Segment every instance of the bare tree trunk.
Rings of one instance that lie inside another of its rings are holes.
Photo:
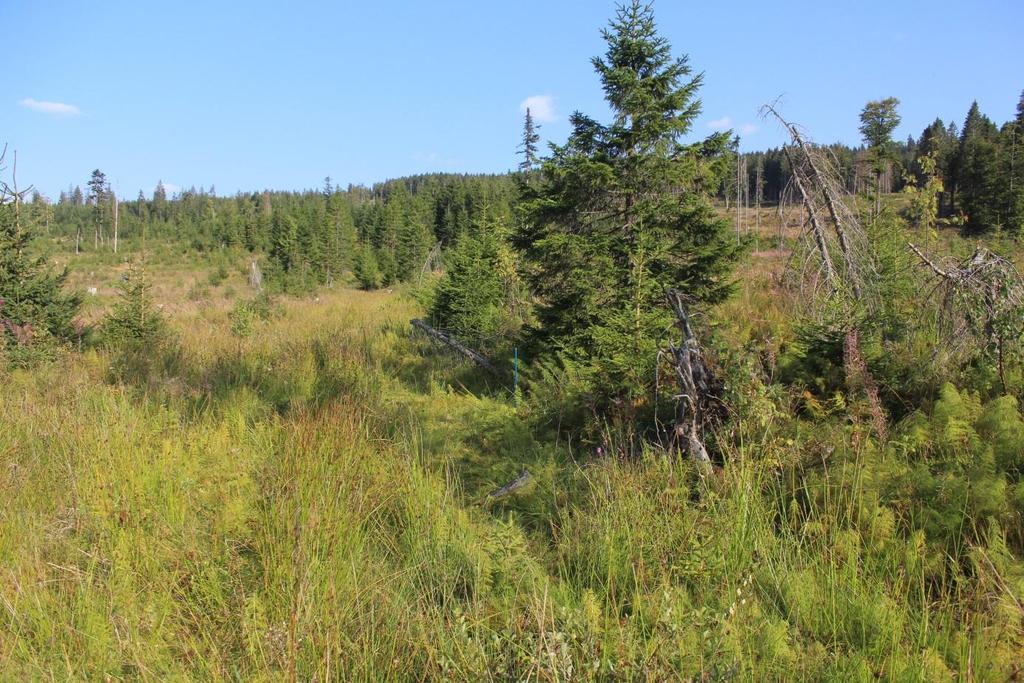
[[[820,188],[827,208],[835,226],[836,231],[853,291],[857,299],[861,298],[862,294],[858,278],[858,272],[849,242],[844,219],[838,199],[835,195],[835,189],[820,168],[809,146],[795,126],[787,121],[770,105],[767,109],[786,127],[792,138],[798,145],[807,161],[810,168],[814,185]],[[796,173],[792,157],[787,153],[790,163]]]
[[[785,215],[786,195],[790,188],[786,187],[780,191],[778,199],[777,209],[778,229],[778,247],[781,249],[784,244],[785,236]]]
[[[749,209],[750,205],[749,188],[748,160],[745,155],[742,158],[742,170],[743,192],[743,218],[744,234],[749,233],[749,225],[747,222],[749,219]]]
[[[262,292],[262,285],[263,275],[261,270],[258,265],[257,261],[254,259],[251,263],[249,279],[249,283],[252,288],[258,292]]]
[[[880,214],[880,207],[881,185],[881,171],[876,171],[875,196],[875,209],[874,218],[877,219]]]
[[[763,191],[762,186],[762,175],[763,163],[761,158],[758,158],[755,170],[756,175],[755,182],[756,186],[755,191],[755,197],[756,231],[760,236],[761,220],[760,211]]]
[[[677,326],[681,334],[681,341],[678,346],[669,342],[670,361],[680,385],[677,421],[673,431],[672,441],[677,448],[682,444],[697,467],[705,474],[711,470],[711,461],[702,439],[702,430],[706,422],[706,407],[712,395],[713,376],[704,359],[690,325],[689,316],[682,292],[673,288],[666,293],[666,298],[676,317]]]
[[[784,146],[783,148],[793,170],[793,179],[800,193],[811,224],[813,237],[822,259],[827,281],[835,292],[838,288],[838,277],[826,243],[825,234],[818,218],[817,212],[811,197],[801,178],[801,174],[793,159],[788,146]]]
[[[113,253],[117,254],[118,248],[118,201],[116,195],[113,195]]]
[[[741,229],[741,220],[740,216],[741,202],[740,168],[740,166],[742,159],[742,155],[738,155],[736,169],[736,203],[735,207],[736,211],[736,230],[737,242],[739,243],[741,239],[740,231]]]
[[[434,340],[446,345],[462,355],[473,361],[478,365],[495,375],[499,374],[498,370],[491,364],[489,360],[477,352],[465,346],[451,335],[435,329],[422,320],[416,319],[411,321],[412,326],[422,331]]]

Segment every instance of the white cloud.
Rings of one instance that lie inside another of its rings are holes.
[[[182,188],[176,184],[165,182],[161,182],[168,197],[171,197],[181,192]]]
[[[77,106],[69,104],[57,102],[39,101],[32,98],[26,98],[19,101],[19,105],[38,112],[60,116],[74,116],[80,114],[80,110]]]
[[[732,120],[730,116],[725,116],[708,122],[708,127],[712,129],[721,131],[729,129],[732,125]]]
[[[759,126],[755,124],[749,123],[743,123],[739,128],[740,133],[744,135],[750,135],[755,133],[759,130]]]
[[[413,154],[413,159],[418,162],[431,165],[435,168],[452,168],[450,167],[458,168],[465,165],[461,159],[444,155],[434,151],[419,151]]]
[[[549,95],[534,95],[528,97],[521,102],[519,106],[520,112],[525,113],[528,108],[534,120],[541,123],[551,123],[557,120],[557,116],[554,105],[554,98]]]

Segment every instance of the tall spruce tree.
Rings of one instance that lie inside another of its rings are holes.
[[[665,341],[673,318],[664,301],[667,288],[680,287],[698,308],[723,300],[731,291],[730,273],[740,249],[728,233],[728,223],[715,214],[705,194],[714,185],[714,163],[727,153],[730,131],[688,145],[680,139],[690,130],[701,106],[695,97],[703,76],[693,76],[686,56],[673,57],[669,42],[658,34],[651,6],[635,0],[621,7],[602,34],[608,46],[605,55],[591,60],[615,118],[606,125],[576,111],[571,118],[572,131],[566,145],[553,147],[552,156],[542,163],[542,183],[535,188],[524,188],[524,224],[515,240],[527,257],[527,276],[539,301],[538,323],[532,331],[533,353],[555,352],[587,379],[595,410],[631,419],[651,395],[658,347]]]
[[[284,271],[290,271],[298,267],[300,258],[299,227],[294,217],[284,212],[274,212],[272,220],[271,254]]]
[[[538,160],[538,145],[540,138],[537,130],[541,127],[534,123],[530,108],[527,108],[525,114],[523,136],[522,142],[518,148],[519,152],[522,156],[522,160],[518,167],[520,172],[527,173],[536,167]]]
[[[983,115],[975,101],[968,112],[961,135],[957,167],[957,175],[961,209],[966,216],[966,227],[972,231],[980,231],[999,226],[997,139],[998,133],[995,125],[987,116]]]
[[[167,216],[167,204],[168,200],[165,186],[163,185],[162,181],[159,181],[153,192],[152,201],[154,213],[162,220],[166,220]]]
[[[94,236],[94,249],[98,248],[105,212],[105,207],[109,193],[109,189],[105,175],[100,169],[95,169],[92,173],[88,183],[89,191],[89,198],[93,206]]]

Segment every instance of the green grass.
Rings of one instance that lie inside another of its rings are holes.
[[[792,419],[777,388],[755,384],[745,393],[747,418],[726,438],[728,467],[704,481],[685,463],[649,452],[637,460],[601,459],[541,435],[503,387],[487,385],[470,370],[411,334],[407,322],[420,311],[406,295],[339,290],[305,300],[284,300],[280,313],[243,338],[231,334],[230,298],[175,303],[170,313],[176,344],[142,372],[117,367],[117,358],[92,350],[3,376],[0,413],[0,677],[4,680],[775,680],[1002,680],[1021,675],[1023,574],[1020,561],[991,528],[974,536],[958,564],[944,559],[883,486],[885,472],[903,472],[913,453],[872,443],[867,426],[838,418]],[[770,338],[783,315],[756,279],[727,310],[758,310],[731,333],[738,346]],[[182,292],[209,281],[205,270],[157,270],[158,290]],[[490,501],[486,494],[526,466],[534,480],[508,499]]]

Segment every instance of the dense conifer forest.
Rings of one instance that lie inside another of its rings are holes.
[[[1024,160],[1024,92],[1012,121],[994,122],[971,103],[962,122],[934,121],[916,137],[892,139],[901,119],[899,92],[850,113],[864,139],[858,148],[813,140],[815,121],[790,122],[776,103],[761,112],[787,136],[783,147],[742,154],[735,133],[695,131],[704,74],[658,26],[652,6],[633,0],[620,6],[601,32],[605,51],[591,60],[609,114],[573,113],[567,138],[542,149],[535,119],[526,109],[514,171],[488,175],[440,173],[294,192],[262,188],[225,197],[211,186],[116,197],[102,168],[51,199],[26,187],[8,151],[0,190],[0,680],[1017,680],[1024,675]]]
[[[409,280],[436,244],[450,248],[482,220],[509,222],[522,197],[519,184],[537,174],[536,139],[517,172],[500,175],[433,174],[388,180],[371,186],[335,187],[328,176],[320,189],[301,192],[255,191],[230,197],[217,196],[215,188],[187,188],[170,197],[162,185],[134,198],[120,198],[120,238],[175,240],[199,252],[236,248],[272,256],[275,265],[292,274],[288,286],[310,287],[330,282],[368,260],[377,260],[380,279],[361,284],[370,288]],[[922,187],[932,178],[938,179],[937,216],[972,233],[1020,235],[1024,221],[1024,164],[1019,157],[1024,120],[1024,92],[1020,93],[1016,118],[997,126],[972,103],[962,125],[937,119],[916,138],[883,141],[884,150],[866,138],[864,146],[825,145],[846,190],[852,194],[900,194]],[[53,202],[37,191],[27,198],[25,220],[49,237],[74,242],[81,251],[112,250],[113,199],[101,170],[86,186],[72,185]],[[791,170],[782,148],[737,155],[734,140],[705,181],[712,197],[727,209],[738,202],[748,209],[795,202]]]

